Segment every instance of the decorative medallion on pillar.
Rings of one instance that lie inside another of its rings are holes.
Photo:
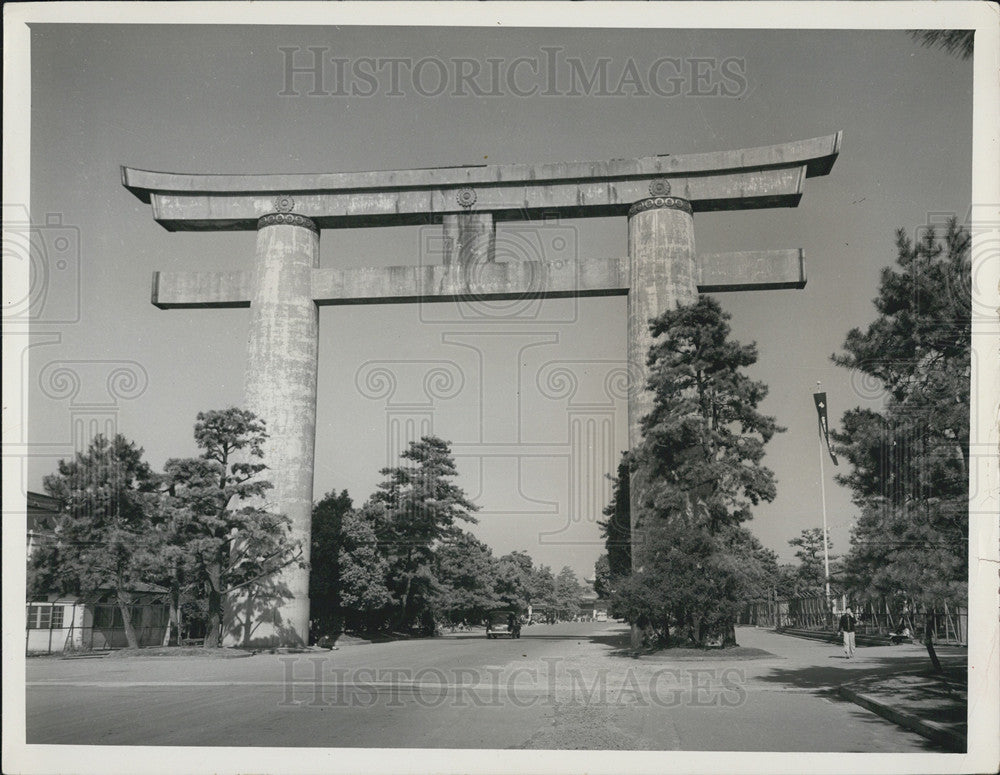
[[[649,185],[649,191],[652,197],[661,197],[668,196],[672,190],[669,181],[664,178],[656,178],[651,181]]]
[[[689,214],[693,213],[692,207],[689,201],[678,197],[662,196],[657,196],[641,200],[633,204],[628,213],[629,218],[642,211],[664,208],[675,209],[683,211]]]
[[[296,203],[293,197],[289,195],[279,195],[274,198],[271,203],[274,211],[259,218],[257,228],[274,225],[292,225],[304,227],[318,233],[319,229],[312,219],[292,212]]]
[[[275,198],[272,203],[274,211],[278,213],[289,213],[293,211],[295,204],[294,198],[288,195],[282,195]]]
[[[464,187],[457,192],[456,199],[457,203],[462,207],[466,209],[470,208],[477,202],[477,196],[475,190],[469,187]]]

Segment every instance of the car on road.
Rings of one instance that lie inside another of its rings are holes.
[[[501,637],[520,638],[521,625],[520,618],[517,612],[507,609],[490,611],[487,617],[486,636],[489,640]]]

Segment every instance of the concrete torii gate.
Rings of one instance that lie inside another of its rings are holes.
[[[173,174],[122,167],[122,184],[152,208],[153,218],[169,231],[257,230],[255,266],[236,272],[154,272],[151,303],[161,308],[251,307],[244,403],[267,423],[266,459],[272,484],[270,509],[288,516],[309,560],[317,387],[318,305],[616,295],[628,296],[629,442],[633,448],[641,441],[639,420],[651,410],[652,394],[646,391],[646,354],[651,343],[647,321],[673,305],[695,301],[698,293],[805,287],[802,250],[755,251],[695,256],[693,212],[798,206],[806,178],[828,174],[839,154],[842,132],[833,135],[766,147],[679,156],[667,155],[589,163],[511,164],[349,173],[250,175]],[[624,216],[628,219],[628,257],[623,259],[497,262],[494,255],[496,221],[552,218]],[[444,253],[441,265],[343,269],[319,267],[319,230],[435,223],[443,223]],[[283,578],[293,597],[278,608],[279,618],[266,629],[271,639],[291,643],[309,638],[308,570],[288,569]]]

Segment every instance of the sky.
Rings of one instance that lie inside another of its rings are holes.
[[[580,161],[738,149],[844,132],[841,155],[829,176],[808,179],[798,208],[694,215],[697,251],[804,248],[808,281],[805,290],[719,294],[737,340],[757,343],[761,357],[750,373],[771,388],[761,408],[787,429],[768,445],[765,462],[777,475],[777,499],[756,508],[749,528],[784,560],[793,558],[788,540],[821,523],[820,445],[812,394],[819,380],[828,397],[833,428],[849,407],[880,405],[880,389],[830,361],[850,328],[870,323],[880,270],[894,262],[896,228],[913,235],[953,214],[965,220],[971,201],[972,63],[916,43],[903,31],[496,29],[371,27],[32,25],[30,212],[43,248],[25,373],[27,461],[22,476],[24,490],[41,491],[43,478],[88,435],[85,417],[108,423],[144,448],[150,465],[197,453],[191,432],[197,412],[242,403],[248,309],[160,311],[149,303],[151,272],[250,268],[254,233],[168,233],[120,183],[119,166],[197,173],[331,172],[510,162]],[[612,376],[624,363],[626,322],[624,296],[459,308],[452,304],[321,307],[315,497],[346,488],[358,505],[371,493],[398,450],[392,423],[431,422],[434,433],[454,443],[461,484],[481,509],[473,531],[499,554],[523,548],[538,562],[588,575],[603,548],[596,523],[619,452],[626,448],[627,405]],[[568,258],[626,255],[626,220],[613,218],[500,226],[498,259],[559,251]],[[322,267],[418,264],[438,227],[325,230],[321,238]],[[307,65],[311,46],[353,68],[364,58],[397,58],[418,68],[422,78],[352,80],[340,95],[334,65],[327,61],[322,85],[301,73],[288,82],[287,64]],[[834,552],[846,549],[854,508],[828,457],[823,479]],[[651,66],[662,57],[680,61],[677,86],[613,95],[620,76],[635,69],[647,86]],[[584,460],[575,450],[570,425],[581,417],[605,435]],[[574,61],[587,74],[606,66],[610,87],[569,88]],[[459,59],[480,63],[480,93],[454,78]],[[516,95],[546,83],[545,68],[554,57],[558,75],[550,94]],[[497,458],[488,453],[498,443],[514,444],[518,454]],[[712,79],[730,94],[710,94]],[[708,87],[691,72],[709,72]],[[491,83],[490,66],[504,74]]]

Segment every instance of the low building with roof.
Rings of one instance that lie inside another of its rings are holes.
[[[55,592],[30,597],[26,602],[26,653],[33,654],[81,650],[122,648],[128,646],[120,608],[115,601],[114,589],[99,590],[97,596],[85,602],[80,596]],[[139,646],[160,646],[166,636],[169,610],[164,601],[167,589],[151,584],[136,584],[131,591],[134,603],[129,610]],[[56,530],[62,506],[56,498],[29,491],[26,498],[27,554],[29,558],[44,544],[59,541]]]

